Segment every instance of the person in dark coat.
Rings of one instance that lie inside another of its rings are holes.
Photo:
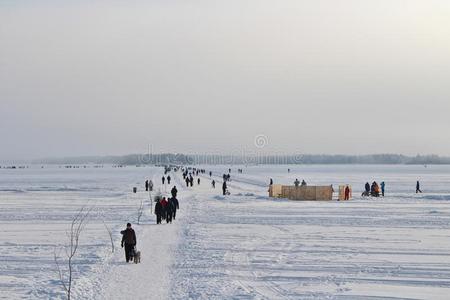
[[[227,186],[226,181],[224,181],[222,186],[223,194],[224,195],[226,195],[227,190]]]
[[[162,176],[162,183],[164,186],[165,182],[165,178],[166,177]]]
[[[161,224],[163,208],[161,202],[162,201],[157,201],[155,207],[155,212],[157,219],[157,224]]]
[[[190,186],[193,187],[194,181],[194,179],[191,175],[190,180]]]
[[[381,190],[383,198],[385,195],[385,182],[383,182],[385,181],[381,182],[380,187],[381,185]]]
[[[200,178],[198,178],[197,181],[198,185],[200,185]]]
[[[420,188],[420,183],[418,180],[416,183],[416,193],[422,193],[421,189]]]
[[[171,190],[171,194],[173,198],[176,198],[177,197],[177,193],[178,191],[175,185]]]
[[[174,197],[173,196],[170,200],[169,198],[169,203],[173,204],[172,205],[172,217],[174,221],[176,217],[176,212],[179,208],[179,204],[178,200]]]
[[[349,200],[350,198],[350,189],[348,185],[345,187],[344,196],[344,200]]]
[[[168,176],[167,177],[167,181],[170,186],[171,179],[170,175]]]
[[[126,230],[121,231],[122,237],[121,245],[123,249],[124,246],[125,248],[125,253],[126,261],[127,263],[133,259],[134,247],[135,247],[137,242],[135,232],[132,228],[130,223],[127,223],[127,227]]]
[[[273,180],[274,179],[270,178],[270,185],[273,185]]]
[[[367,181],[365,185],[365,190],[367,194],[369,194],[371,189],[371,187],[369,183]]]
[[[186,187],[189,187],[190,181],[188,177],[187,176],[185,180],[186,182]]]
[[[212,172],[210,170],[209,174],[211,178],[212,176]]]
[[[215,188],[215,180],[211,180],[213,181],[211,183],[213,188]]]
[[[173,200],[172,202],[170,197],[167,202],[166,209],[165,208],[166,218],[166,222],[168,223],[172,223],[172,219],[174,207]]]
[[[149,182],[147,179],[145,182],[145,190],[148,191],[149,187]]]

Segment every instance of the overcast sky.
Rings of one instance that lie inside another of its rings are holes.
[[[75,1],[0,1],[0,159],[137,153],[147,151],[149,144],[153,152],[237,153],[242,149],[272,152],[329,153],[363,154],[368,153],[432,153],[450,155],[450,1],[416,0],[335,0],[287,1],[245,0]],[[254,146],[255,135],[267,136],[267,145],[261,150]]]

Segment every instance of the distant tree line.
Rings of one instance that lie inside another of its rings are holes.
[[[397,154],[352,155],[314,155],[312,154],[302,155],[219,155],[171,154],[173,153],[167,153],[163,154],[133,154],[121,156],[92,156],[61,158],[50,158],[41,160],[33,161],[34,163],[55,164],[105,164],[128,165],[165,165],[169,164],[180,165],[207,164],[266,164],[407,164],[413,165],[422,164],[450,164],[450,157],[444,157],[436,155],[426,155],[408,156]]]

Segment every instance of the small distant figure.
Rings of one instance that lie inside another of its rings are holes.
[[[134,248],[136,245],[136,236],[135,232],[130,223],[127,223],[127,227],[125,230],[121,231],[122,236],[121,247],[124,248],[125,246],[125,253],[126,261],[127,263],[134,260],[133,259]]]
[[[227,186],[226,181],[224,181],[222,187],[223,195],[226,195],[227,193]]]
[[[171,180],[171,179],[170,175],[168,176],[167,177],[167,182],[170,186]]]
[[[380,193],[380,188],[378,184],[374,181],[372,184],[370,192],[370,195],[375,197],[379,197]]]
[[[348,185],[347,185],[345,189],[344,201],[345,200],[349,200],[350,198],[350,189]]]
[[[213,181],[211,183],[213,188],[215,188],[215,180],[211,180]]]
[[[160,201],[157,201],[155,205],[155,214],[157,218],[157,224],[161,224],[162,216],[163,212],[163,208],[161,203],[161,199]]]
[[[152,192],[153,190],[153,184],[152,180],[149,180],[149,191]]]
[[[162,185],[166,184],[165,183],[166,178],[163,176],[162,177]]]
[[[273,180],[274,179],[270,178],[270,185],[273,185]]]
[[[307,184],[305,180],[302,180],[301,185],[302,186],[307,186]]]
[[[381,182],[380,187],[381,185],[381,191],[383,198],[385,195],[385,182],[383,182],[385,181]]]
[[[300,182],[297,178],[294,182],[295,187],[299,187],[300,183]]]
[[[169,203],[172,207],[172,219],[175,220],[176,216],[176,212],[179,208],[179,204],[178,200],[174,197],[173,196],[170,200],[169,198]]]
[[[288,167],[288,173],[290,173],[290,169]]]
[[[421,182],[417,181],[416,186],[416,193],[422,193],[421,189],[420,188],[420,183]]]
[[[229,173],[231,173],[231,168],[229,168]]]
[[[197,179],[197,184],[200,185],[200,178]]]
[[[365,192],[362,193],[362,196],[366,196],[366,197],[370,196],[370,192],[371,188],[370,184],[367,182],[366,181],[365,188]]]
[[[211,178],[212,176],[212,172],[210,170],[209,175]]]
[[[162,201],[161,199],[162,211],[162,219],[165,220],[166,220],[167,215],[167,211],[168,201],[167,202],[166,197],[163,197]]]
[[[149,187],[149,182],[147,179],[145,182],[145,189],[148,193]]]
[[[177,186],[173,186],[173,188],[171,190],[171,194],[173,198],[176,198],[177,197],[177,193],[178,191],[176,187]]]

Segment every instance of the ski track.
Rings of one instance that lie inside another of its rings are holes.
[[[227,172],[227,166],[205,166],[206,171],[213,170],[216,189],[211,188],[209,174],[200,175],[202,185],[186,188],[180,173],[172,173],[173,185],[161,186],[162,168],[136,168],[93,170],[29,170],[25,176],[17,177],[15,171],[0,174],[0,222],[4,228],[0,248],[0,299],[59,299],[64,297],[56,277],[53,255],[54,247],[63,243],[67,225],[76,211],[88,203],[96,208],[83,237],[75,269],[74,299],[357,299],[447,299],[450,292],[450,196],[444,187],[450,180],[450,169],[430,167],[424,171],[416,167],[388,167],[384,173],[379,166],[325,166],[292,167],[289,175],[285,166],[244,167],[244,174],[232,173],[232,180],[228,185],[232,195],[225,197],[221,195],[222,174]],[[288,184],[296,178],[305,179],[311,184],[352,183],[357,196],[359,185],[383,174],[388,186],[388,198],[362,199],[358,197],[349,202],[297,202],[267,198],[267,183],[270,176],[277,182]],[[141,188],[144,179],[151,177],[157,188],[166,196],[174,184],[179,190],[180,210],[173,224],[154,225],[155,217],[151,214],[148,196]],[[131,220],[137,233],[139,249],[142,253],[142,264],[125,264],[119,231]],[[412,194],[409,187],[419,176],[430,191],[422,195]],[[116,253],[111,253],[109,237],[105,232],[103,221],[114,231]],[[145,199],[145,211],[141,225],[135,225],[137,210],[141,199]],[[138,186],[138,194],[130,193],[133,186]]]

